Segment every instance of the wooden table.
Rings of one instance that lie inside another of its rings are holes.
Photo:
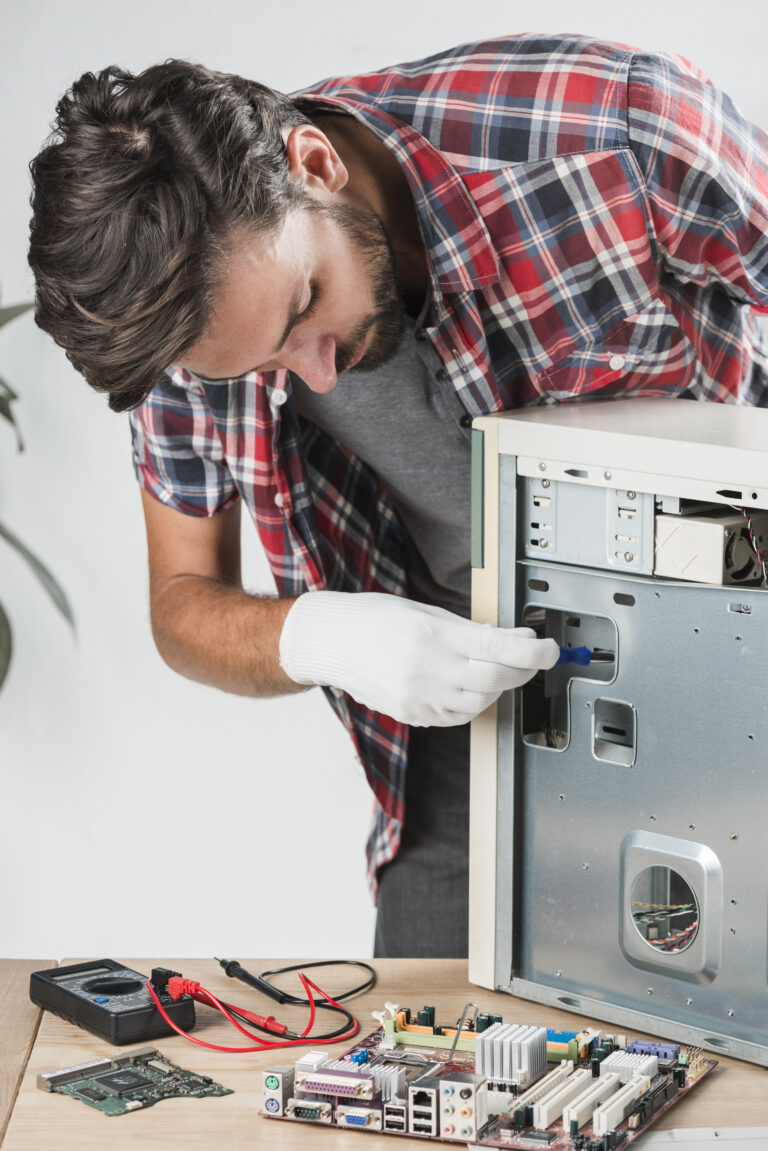
[[[13,961],[0,961],[0,1145],[4,1135],[35,1038],[42,1013],[30,1002],[28,994],[30,972],[56,966],[53,960],[17,960]]]
[[[111,1118],[66,1097],[39,1091],[34,1083],[38,1073],[55,1070],[121,1051],[45,1012],[37,1034],[3,1144],[3,1151],[162,1151],[166,1149],[248,1151],[258,1147],[303,1151],[424,1151],[425,1141],[327,1129],[261,1117],[261,1070],[271,1064],[294,1061],[297,1051],[237,1055],[208,1051],[176,1036],[155,1043],[177,1065],[209,1075],[236,1093],[222,1098],[169,1100],[133,1114]],[[578,1029],[589,1022],[582,1017],[482,990],[466,982],[466,962],[457,960],[378,960],[378,986],[350,1004],[364,1034],[378,1026],[370,1015],[388,1000],[416,1009],[427,1002],[436,1005],[438,1021],[457,1019],[466,1001],[477,1000],[482,1010],[500,1011],[505,1019]],[[766,1123],[766,1070],[722,1057],[715,1073],[657,1124],[661,1127],[759,1126]],[[146,973],[155,965],[167,966],[197,980],[218,995],[264,1014],[273,1013],[286,1024],[303,1026],[306,1018],[301,1010],[279,1007],[226,975],[211,959],[127,959],[126,964]],[[0,999],[2,1034],[7,1040],[6,1021],[16,1026],[16,1037],[0,1045],[0,1066],[6,1075],[14,1075],[7,1049],[17,1045],[16,1064],[22,1066],[36,1022],[26,1000],[26,977],[35,964],[7,961],[0,965],[0,988],[10,989]],[[195,1036],[222,1045],[237,1045],[234,1030],[200,1005]],[[320,985],[331,994],[351,985],[356,969],[340,968],[314,974]],[[257,972],[295,960],[240,960],[249,971]],[[337,1057],[351,1044],[329,1048]],[[618,1028],[594,1023],[612,1032]],[[291,991],[290,976],[283,985]],[[15,1021],[25,1018],[25,1028]]]

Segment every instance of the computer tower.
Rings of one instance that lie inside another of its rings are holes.
[[[475,983],[768,1066],[768,602],[762,548],[768,549],[768,411],[678,399],[638,399],[543,406],[477,419],[473,431],[472,618],[504,627],[527,625],[568,649],[588,648],[590,664],[563,663],[504,696],[472,724],[470,830],[470,979]]]

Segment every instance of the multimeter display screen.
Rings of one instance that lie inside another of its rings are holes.
[[[49,977],[56,981],[66,982],[72,980],[81,980],[83,976],[82,970],[74,973],[72,972],[61,974],[54,974]],[[105,967],[88,968],[88,976],[95,976],[101,974],[113,974],[112,969]]]

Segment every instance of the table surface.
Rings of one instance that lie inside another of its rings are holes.
[[[272,1064],[293,1061],[303,1049],[242,1054],[211,1052],[177,1036],[156,1040],[155,1045],[177,1065],[207,1075],[236,1093],[222,1098],[168,1100],[146,1110],[112,1118],[64,1096],[42,1092],[36,1086],[36,1075],[101,1057],[118,1055],[130,1048],[116,1048],[46,1012],[35,1035],[38,1014],[27,1002],[28,971],[52,965],[49,961],[0,961],[0,1069],[4,1085],[0,1097],[0,1132],[4,1101],[13,1105],[2,1151],[95,1151],[149,1148],[153,1151],[225,1148],[229,1151],[249,1151],[258,1146],[295,1151],[387,1151],[424,1151],[425,1140],[350,1132],[334,1128],[332,1137],[324,1128],[261,1117],[261,1070]],[[481,989],[467,982],[465,960],[376,960],[377,987],[349,1003],[365,1034],[378,1026],[370,1014],[390,1001],[415,1009],[426,1003],[435,1004],[437,1020],[457,1020],[466,1001],[478,1001],[482,1010],[498,1011],[507,1019],[579,1030],[590,1021],[580,1016]],[[766,1069],[722,1057],[715,1072],[657,1123],[658,1128],[753,1127],[767,1123]],[[307,1017],[304,1010],[277,1006],[236,980],[230,980],[212,959],[127,959],[125,964],[147,974],[156,965],[168,966],[199,982],[219,996],[302,1029]],[[199,1004],[196,1036],[214,1044],[236,1045],[235,1030]],[[332,995],[349,986],[356,970],[342,967],[314,973],[321,986]],[[253,973],[296,960],[253,960],[240,960]],[[16,1083],[33,1041],[21,1087],[13,1107]],[[337,1057],[352,1044],[344,1042],[327,1050]],[[280,985],[293,991],[292,975]],[[618,1029],[595,1022],[594,1026],[610,1031]]]
[[[19,960],[15,961],[0,961],[0,1145],[10,1117],[38,1028],[42,1012],[31,1003],[28,994],[29,976],[32,971],[44,969],[55,965],[53,960]]]

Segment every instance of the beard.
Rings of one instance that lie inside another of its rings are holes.
[[[362,319],[344,344],[337,346],[335,365],[338,376],[346,372],[367,372],[383,366],[392,358],[397,348],[403,328],[405,308],[393,249],[382,220],[372,209],[346,205],[316,205],[313,210],[321,212],[329,218],[350,237],[365,264],[374,304],[373,312]],[[358,362],[351,366],[364,341],[367,341],[364,354]]]

